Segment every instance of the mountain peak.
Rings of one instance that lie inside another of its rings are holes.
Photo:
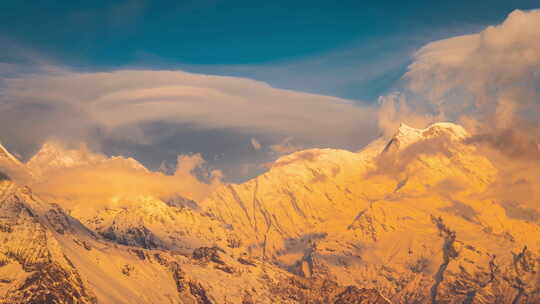
[[[420,129],[414,128],[402,122],[401,122],[399,127],[398,129],[398,133],[401,133],[414,132]]]
[[[469,136],[470,135],[461,125],[449,122],[439,122],[431,125],[428,128],[424,129],[425,131],[434,130],[443,130],[452,136],[456,139],[463,139]]]
[[[22,165],[22,163],[5,148],[0,141],[0,159],[5,159],[18,165]]]
[[[25,165],[14,156],[0,143],[0,180],[10,178],[15,178],[19,180],[26,180],[29,176],[27,171]]]
[[[43,144],[41,148],[38,152],[39,153],[65,153],[70,150],[62,143],[58,141],[54,140],[49,140]]]
[[[86,146],[82,145],[77,149],[70,149],[60,142],[52,140],[44,143],[40,150],[28,161],[27,166],[33,170],[42,172],[51,169],[55,169],[73,167],[88,164],[96,163],[105,159],[105,156],[89,151]]]
[[[115,156],[109,157],[103,154],[91,151],[86,145],[82,144],[77,148],[70,148],[60,142],[52,140],[44,143],[40,150],[27,162],[27,166],[31,169],[33,173],[40,175],[53,170],[93,165],[102,164],[108,162],[122,163],[131,168],[144,171],[148,170],[140,163],[136,160],[130,157]]]
[[[469,136],[469,133],[461,126],[457,124],[448,122],[437,122],[439,123],[434,123],[423,129],[411,127],[404,123],[401,123],[400,126],[393,137],[387,145],[386,150],[395,145],[402,149],[418,141],[436,137],[445,136],[452,140],[458,141],[464,139]]]

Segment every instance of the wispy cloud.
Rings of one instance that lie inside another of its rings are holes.
[[[61,166],[52,166],[46,170],[35,170],[46,168],[48,159],[37,159],[37,167],[30,163],[29,168],[34,173],[40,173],[34,179],[27,181],[33,189],[43,197],[62,202],[68,209],[75,208],[79,209],[109,207],[118,207],[122,204],[129,204],[137,201],[144,197],[150,197],[168,200],[179,196],[198,201],[202,200],[216,187],[221,185],[222,173],[216,169],[208,173],[207,182],[197,177],[196,170],[203,170],[206,161],[199,154],[189,155],[178,155],[175,172],[170,175],[148,170],[136,161],[132,159],[123,157],[109,157],[91,151],[84,147],[77,149],[70,149],[63,147],[59,151],[64,154],[70,156],[76,155],[80,161],[70,162]],[[58,146],[62,144],[54,143]]]
[[[403,86],[395,93],[382,97],[379,115],[379,125],[384,131],[392,132],[400,121],[421,127],[438,120],[448,120],[461,123],[473,134],[465,143],[476,146],[482,154],[489,158],[498,171],[497,179],[481,197],[508,206],[518,206],[525,208],[538,208],[540,194],[537,189],[540,182],[540,25],[540,10],[524,11],[516,10],[509,15],[502,24],[490,26],[475,34],[455,37],[429,43],[417,52],[403,79]]]
[[[538,121],[533,113],[540,113],[538,98],[540,61],[540,10],[526,11],[515,10],[501,25],[491,26],[476,34],[456,37],[430,43],[418,51],[404,78],[407,83],[407,88],[450,119],[456,119],[465,114],[473,115],[489,124],[498,128],[505,128],[517,120]]]
[[[264,83],[246,79],[186,73],[178,71],[120,70],[106,73],[82,73],[67,71],[55,73],[23,75],[3,80],[0,103],[2,115],[2,125],[11,124],[24,117],[25,110],[29,112],[38,109],[42,116],[43,124],[53,123],[60,128],[71,128],[75,124],[81,127],[98,126],[105,132],[113,133],[124,126],[135,126],[140,123],[158,121],[195,124],[203,128],[233,128],[243,132],[255,131],[291,135],[304,139],[324,141],[338,138],[343,141],[368,135],[374,131],[373,108],[359,107],[344,99],[285,90],[275,89]],[[151,143],[152,139],[140,134],[141,139]],[[34,128],[38,127],[39,121],[35,121]]]
[[[495,26],[490,26],[475,34],[454,37],[429,43],[416,52],[406,74],[402,78],[403,82],[399,92],[381,98],[382,110],[380,125],[384,128],[394,128],[396,123],[402,121],[422,127],[434,121],[443,119],[461,122],[473,133],[483,132],[495,128],[500,130],[526,124],[533,126],[533,130],[539,126],[540,101],[540,10],[526,11],[516,10],[510,14],[504,22]]]

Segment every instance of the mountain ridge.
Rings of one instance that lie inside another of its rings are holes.
[[[489,268],[489,253],[498,252],[501,265],[512,265],[512,254],[508,254],[508,247],[517,252],[525,248],[537,256],[540,236],[537,223],[520,222],[506,216],[504,209],[497,203],[475,197],[487,190],[497,177],[497,168],[474,147],[462,141],[469,136],[461,127],[448,123],[438,123],[423,129],[414,129],[403,125],[379,154],[368,151],[367,155],[324,149],[300,151],[279,159],[268,172],[243,184],[223,186],[201,204],[214,216],[234,226],[242,238],[257,241],[251,243],[261,255],[282,266],[310,276],[319,271],[333,277],[343,285],[362,281],[367,286],[381,290],[384,295],[399,304],[403,298],[421,298],[421,293],[459,302],[484,297],[491,299],[480,303],[492,303],[494,291],[489,297],[476,290],[471,299],[457,294],[466,293],[452,284],[474,284],[467,277],[469,272],[480,273]],[[449,247],[448,238],[457,233],[452,243],[477,250],[472,253],[465,249],[457,263],[441,254],[441,248]],[[446,273],[448,267],[455,268],[453,277],[443,284],[433,279]],[[451,266],[441,267],[440,273],[433,269],[424,274],[429,265],[445,265],[447,259]],[[438,234],[449,235],[441,239]],[[425,285],[417,286],[415,280]],[[406,261],[396,263],[396,259]]]
[[[225,184],[218,187],[204,200],[194,201],[181,196],[167,198],[155,195],[115,196],[108,203],[92,208],[66,208],[64,200],[54,204],[54,197],[47,197],[43,202],[30,188],[17,186],[11,181],[4,181],[0,197],[0,207],[10,211],[14,200],[23,203],[15,210],[27,210],[29,220],[21,222],[24,231],[43,231],[52,244],[39,242],[39,252],[56,252],[58,257],[42,267],[66,274],[43,283],[45,289],[38,295],[52,295],[60,303],[70,303],[69,297],[78,294],[78,303],[128,303],[134,297],[141,303],[301,303],[532,303],[540,299],[537,283],[540,279],[540,223],[511,217],[500,203],[485,194],[498,177],[498,169],[477,149],[464,141],[469,135],[462,127],[449,123],[438,123],[422,130],[402,125],[391,139],[381,139],[359,152],[331,149],[312,149],[297,152],[278,158],[266,173],[240,184]],[[29,276],[23,260],[13,258],[10,247],[0,246],[8,268],[0,265],[0,282],[0,296],[22,304],[32,301],[24,291],[24,279],[12,279]],[[16,240],[24,236],[13,223],[15,217],[0,218],[0,238]],[[62,162],[33,175],[38,179],[48,172],[81,166],[91,167],[98,163],[109,160],[100,158],[97,162]],[[68,295],[54,288],[55,280],[65,282]],[[46,166],[50,155],[64,157],[47,152],[42,159]],[[163,285],[162,290],[148,289],[150,285]]]

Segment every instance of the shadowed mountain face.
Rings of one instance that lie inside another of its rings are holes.
[[[28,180],[29,174],[27,169],[25,165],[23,164],[6,149],[0,143],[0,180],[3,180],[15,178],[22,180]]]
[[[184,197],[150,193],[104,197],[104,189],[95,188],[96,196],[84,197],[48,193],[43,186],[37,191],[18,185],[18,178],[0,178],[0,303],[382,303],[540,303],[540,226],[533,207],[528,217],[518,203],[497,200],[489,192],[499,177],[498,168],[475,147],[464,143],[468,133],[458,125],[439,123],[422,130],[402,126],[392,138],[378,141],[357,153],[342,150],[318,149],[301,151],[279,158],[268,172],[242,184],[219,185],[206,199],[196,201]],[[29,185],[37,185],[50,174],[60,174],[65,171],[102,167],[112,160],[86,151],[64,151],[57,145],[47,144],[27,166],[19,162],[4,149],[0,150],[4,166],[25,171],[30,178]],[[134,174],[151,174],[134,160],[114,158],[115,170],[125,169]]]

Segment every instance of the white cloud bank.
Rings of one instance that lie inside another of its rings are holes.
[[[344,99],[273,88],[265,83],[247,79],[197,74],[175,71],[121,70],[106,72],[78,72],[52,67],[30,71],[10,66],[0,79],[0,135],[8,142],[16,138],[25,138],[26,143],[40,143],[52,135],[69,140],[119,140],[142,144],[156,143],[161,133],[169,137],[181,127],[187,125],[205,129],[231,130],[249,138],[262,138],[267,149],[261,148],[258,140],[251,141],[252,153],[270,150],[279,154],[314,145],[350,148],[358,148],[377,135],[377,126],[390,136],[401,121],[419,128],[436,121],[449,120],[463,124],[471,133],[479,135],[487,133],[514,134],[501,132],[507,129],[526,130],[533,139],[540,135],[540,10],[529,11],[515,11],[500,25],[488,27],[479,33],[432,42],[419,50],[403,79],[403,86],[401,92],[381,97],[379,107],[360,106]],[[167,128],[147,133],[143,125],[155,122],[170,124]],[[259,134],[279,135],[270,140]]]
[[[152,122],[162,122],[181,125],[187,124],[203,128],[226,128],[245,133],[262,133],[289,136],[315,143],[345,145],[352,142],[363,143],[376,134],[375,108],[355,106],[351,101],[338,98],[277,89],[261,82],[239,78],[195,74],[178,71],[121,70],[109,72],[88,73],[58,70],[54,73],[24,74],[0,80],[0,128],[9,129],[9,125],[22,125],[20,119],[25,119],[26,128],[19,128],[25,135],[39,133],[33,137],[43,140],[41,133],[49,133],[57,136],[80,137],[88,133],[88,128],[98,128],[101,132],[111,136],[118,136],[141,143],[151,144],[153,139],[136,127],[142,124]]]
[[[432,42],[420,49],[414,56],[414,60],[403,78],[408,95],[406,111],[396,116],[395,120],[414,120],[419,120],[422,125],[435,120],[445,119],[463,122],[472,131],[481,132],[488,128],[497,128],[502,129],[512,127],[518,124],[527,123],[538,126],[540,110],[540,10],[524,11],[516,10],[510,14],[502,24],[488,27],[479,33]],[[391,114],[393,108],[386,106],[386,110]],[[397,106],[400,102],[393,102]],[[420,114],[424,119],[419,119]]]
[[[61,143],[48,143],[44,153],[40,153],[29,162],[27,168],[34,174],[34,178],[24,180],[33,190],[41,196],[52,201],[61,202],[64,207],[70,209],[116,207],[121,207],[134,202],[138,203],[141,197],[152,197],[166,200],[176,198],[180,196],[197,201],[203,200],[212,190],[221,185],[222,172],[215,170],[208,172],[208,182],[203,182],[194,173],[198,169],[204,170],[205,161],[200,154],[188,155],[178,155],[176,168],[173,174],[169,175],[148,170],[134,159],[122,157],[109,157],[89,150],[83,146],[76,149],[65,148]],[[56,157],[56,152],[64,156],[60,161]],[[23,181],[15,178],[17,182]],[[54,150],[51,154],[51,146]]]
[[[478,146],[484,154],[488,156],[499,170],[498,179],[484,196],[500,203],[540,209],[540,132],[540,10],[524,11],[516,10],[509,15],[503,23],[488,27],[479,33],[432,42],[420,49],[414,56],[413,61],[404,77],[402,90],[380,98],[379,126],[388,133],[392,131],[402,121],[417,127],[423,127],[432,122],[446,120],[457,122],[465,126],[473,135],[467,142]]]

